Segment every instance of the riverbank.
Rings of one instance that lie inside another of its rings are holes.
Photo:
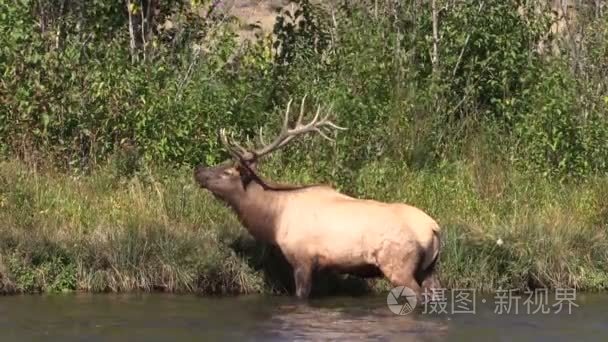
[[[50,171],[36,171],[21,162],[0,162],[0,293],[62,292],[66,291],[109,292],[149,291],[192,292],[203,294],[284,293],[292,287],[289,267],[276,252],[253,241],[228,209],[194,185],[189,168],[174,171],[144,168],[140,174],[131,178],[121,177],[113,167],[105,167],[89,175],[76,177]],[[443,247],[439,274],[445,288],[472,287],[484,292],[501,287],[514,289],[539,286],[553,288],[574,287],[581,291],[597,291],[608,289],[608,206],[604,199],[608,197],[608,179],[596,179],[573,185],[564,185],[545,178],[527,179],[505,168],[469,163],[443,166],[434,171],[397,170],[381,164],[371,164],[360,173],[357,191],[371,198],[403,201],[422,208],[438,220],[443,227]],[[326,275],[316,286],[316,293],[356,293],[389,289],[386,280],[359,282],[355,279]],[[285,182],[308,182],[314,175],[265,172],[265,176]]]

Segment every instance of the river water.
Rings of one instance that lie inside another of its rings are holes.
[[[0,341],[182,341],[215,341],[219,340],[242,341],[342,340],[423,341],[608,341],[608,294],[577,294],[569,314],[567,305],[563,305],[559,313],[556,304],[524,306],[520,299],[517,314],[512,300],[510,307],[493,295],[477,296],[464,311],[462,306],[452,305],[452,297],[428,307],[419,306],[403,315],[395,314],[387,307],[387,295],[352,297],[329,297],[300,302],[291,297],[250,295],[234,297],[204,297],[187,295],[146,294],[106,295],[71,294],[67,295],[17,296],[0,297]]]

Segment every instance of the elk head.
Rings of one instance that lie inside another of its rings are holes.
[[[289,125],[289,117],[292,100],[288,102],[281,131],[277,137],[269,144],[265,144],[261,129],[259,139],[263,147],[256,149],[247,149],[227,137],[225,129],[219,131],[220,141],[233,158],[216,166],[208,167],[199,164],[194,171],[195,181],[203,188],[207,189],[217,197],[230,203],[242,197],[246,191],[248,186],[252,181],[257,183],[265,189],[272,189],[256,173],[255,169],[259,159],[264,156],[283,147],[297,136],[312,132],[316,132],[324,138],[333,141],[324,130],[332,129],[341,130],[346,130],[346,128],[340,127],[328,120],[328,114],[321,117],[321,106],[319,105],[313,118],[309,123],[303,124],[305,95],[301,103],[299,115],[295,124],[291,129]]]

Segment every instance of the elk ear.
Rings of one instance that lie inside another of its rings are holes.
[[[255,160],[249,161],[247,163],[248,168],[254,171],[257,171],[257,159],[253,159]]]
[[[251,163],[244,164],[244,162],[242,161],[237,163],[235,166],[237,170],[240,175],[240,178],[242,183],[243,189],[246,189],[249,184],[256,178],[255,169],[254,170],[255,164],[251,165]]]
[[[250,175],[251,173],[256,171],[257,166],[257,162],[255,161],[239,161],[241,162],[237,162],[236,167],[237,169],[241,175]]]

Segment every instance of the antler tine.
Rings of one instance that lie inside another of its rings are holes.
[[[226,134],[226,132],[225,128],[220,128],[219,131],[219,135],[221,143],[222,143],[227,151],[228,152],[234,157],[236,157],[236,154],[230,143]]]
[[[296,127],[300,125],[302,121],[304,114],[304,108],[305,100],[307,96],[307,94],[305,94],[302,99],[300,108],[300,112],[296,123],[295,126]]]
[[[281,133],[280,136],[286,134],[288,131],[289,116],[291,104],[293,100],[294,99],[290,99],[287,104],[284,116],[284,120]]]
[[[234,136],[234,132],[232,132],[231,135],[231,144],[232,144],[234,148],[238,149],[239,155],[243,156],[243,157],[249,153],[249,151],[241,145],[235,141]]]
[[[328,122],[335,126],[335,125],[327,120],[329,113],[320,120],[319,119],[321,111],[321,105],[319,104],[315,113],[315,115],[312,120],[308,123],[304,125],[300,124],[289,132],[293,134],[298,134],[317,130],[314,128],[320,128],[328,124]]]
[[[225,128],[221,128],[219,132],[221,142],[225,147],[228,152],[235,158],[242,160],[246,160],[249,156],[250,152],[239,144],[235,142],[233,138],[234,134],[232,131],[230,135],[230,139],[227,137]]]
[[[331,128],[338,130],[346,130],[346,128],[338,126],[329,120],[329,113],[325,115],[321,115],[322,109],[322,105],[318,105],[314,116],[310,122],[306,123],[302,123],[305,113],[305,102],[307,95],[305,93],[300,105],[300,111],[298,115],[297,120],[293,128],[289,129],[289,115],[293,98],[288,101],[284,116],[284,120],[282,126],[281,131],[277,137],[268,145],[263,142],[262,130],[260,128],[260,140],[265,146],[252,152],[257,157],[262,156],[282,147],[291,141],[295,137],[310,132],[316,132],[324,138],[333,142],[336,141],[329,136],[327,130]]]
[[[260,142],[262,145],[266,145],[266,143],[264,139],[263,132],[263,127],[261,126],[259,130],[259,137],[258,137]]]
[[[285,138],[277,145],[276,149],[280,148],[290,142],[296,135],[290,135]]]
[[[221,143],[227,148],[231,146],[230,145],[228,139],[226,135],[226,132],[225,128],[220,128],[219,131],[219,135]]]
[[[315,125],[313,124],[317,123],[320,113],[321,109],[321,105],[319,104],[318,103],[317,109],[315,115],[312,120],[309,124],[310,125]]]
[[[330,113],[333,112],[333,105],[334,104],[330,105],[330,109],[322,121],[324,124],[324,125],[328,126],[337,130],[348,130],[347,128],[339,126],[333,123],[332,121],[328,120]]]
[[[347,128],[339,126],[337,126],[337,125],[330,121],[325,121],[325,123],[326,125],[338,130],[347,130]]]
[[[289,135],[275,148],[279,148],[285,145],[295,137],[295,136],[310,132],[316,132],[324,138],[330,141],[335,142],[335,140],[329,137],[326,132],[323,131],[323,128],[327,128],[327,126],[343,130],[347,129],[336,125],[327,119],[329,116],[329,114],[325,115],[320,121],[319,118],[321,111],[321,105],[319,105],[316,112],[314,117],[309,123],[305,124],[301,124],[300,119],[296,127],[288,131]],[[302,117],[302,114],[299,116]]]
[[[330,121],[328,120],[330,111],[319,121],[317,122],[320,112],[321,106],[319,105],[314,119],[313,120],[313,124],[312,128],[319,134],[324,138],[330,141],[335,142],[335,140],[326,135],[322,128],[324,128],[328,125],[331,127],[335,126],[338,127]]]
[[[275,140],[268,144],[263,143],[264,147],[258,149],[253,152],[255,156],[261,156],[269,153],[283,145],[285,142],[285,140],[291,140],[291,136],[289,126],[289,117],[291,105],[293,101],[292,97],[288,102],[286,108],[283,122],[282,126],[281,131]]]
[[[315,131],[319,134],[324,138],[330,141],[334,142],[335,140],[326,135],[321,129],[317,128],[315,128]]]

